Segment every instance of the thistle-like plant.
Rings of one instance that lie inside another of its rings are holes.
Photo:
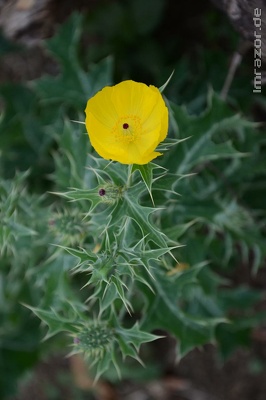
[[[158,327],[174,334],[180,339],[179,352],[183,354],[193,347],[214,339],[215,325],[226,321],[219,310],[203,320],[187,313],[178,306],[178,300],[183,290],[194,282],[206,264],[204,259],[184,270],[176,267],[179,244],[178,239],[195,221],[191,220],[177,225],[164,221],[164,211],[167,206],[174,215],[180,204],[176,191],[189,172],[182,165],[188,168],[189,162],[193,165],[197,152],[192,159],[188,150],[177,161],[178,169],[170,174],[164,166],[147,161],[166,152],[181,153],[189,137],[170,137],[158,146],[159,142],[165,138],[168,124],[165,120],[167,110],[161,95],[157,89],[146,89],[145,85],[129,82],[105,89],[89,101],[86,110],[86,127],[96,149],[105,159],[89,155],[86,180],[95,184],[88,188],[75,188],[59,195],[79,205],[74,214],[62,213],[52,219],[52,230],[65,232],[59,247],[78,260],[71,270],[73,275],[82,275],[84,307],[71,306],[71,315],[63,313],[32,308],[34,312],[49,325],[48,337],[61,330],[67,330],[73,337],[73,352],[83,352],[96,367],[97,377],[108,369],[112,361],[119,373],[119,358],[129,356],[141,362],[138,352],[141,344],[159,338],[151,332]],[[73,243],[78,241],[80,231],[78,227],[86,221],[87,232],[76,249],[64,243],[73,230]],[[214,151],[210,136],[205,136],[205,157]],[[220,154],[228,156],[228,145],[224,145]],[[232,149],[228,157],[239,155]],[[163,153],[154,152],[156,148]],[[131,164],[135,160],[140,163]]]

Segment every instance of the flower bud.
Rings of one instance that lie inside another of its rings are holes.
[[[75,348],[80,352],[84,352],[85,354],[90,355],[102,353],[109,350],[114,340],[114,331],[109,327],[105,324],[95,321],[90,325],[84,326],[73,340]]]
[[[123,192],[123,187],[115,185],[116,184],[110,183],[108,183],[106,184],[100,188],[98,192],[101,197],[103,202],[109,204],[114,204],[121,199]]]
[[[88,223],[81,218],[78,211],[68,211],[64,210],[63,212],[57,212],[52,214],[50,219],[48,223],[50,229],[55,235],[60,243],[64,245],[72,245],[76,243],[81,243],[85,237],[88,227]]]

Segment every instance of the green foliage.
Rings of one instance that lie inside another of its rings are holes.
[[[149,365],[150,361],[140,357],[140,347],[158,338],[153,331],[160,329],[176,338],[178,359],[194,348],[211,342],[218,345],[222,356],[229,356],[237,347],[250,345],[252,329],[262,323],[266,315],[255,311],[263,296],[262,291],[238,278],[243,264],[253,277],[259,273],[265,259],[265,151],[264,128],[244,117],[237,105],[239,97],[234,98],[234,109],[220,99],[217,93],[210,88],[206,96],[207,80],[198,75],[190,76],[192,69],[188,59],[182,59],[165,91],[169,98],[170,126],[168,138],[157,149],[165,154],[155,164],[126,166],[100,159],[91,148],[83,122],[86,100],[101,88],[112,83],[114,74],[112,58],[108,57],[86,68],[80,49],[84,18],[74,14],[46,44],[47,50],[58,60],[60,72],[56,77],[47,76],[26,84],[1,84],[1,96],[4,106],[0,122],[1,132],[0,145],[1,149],[0,214],[1,219],[0,236],[1,267],[0,276],[0,341],[2,380],[8,393],[15,378],[36,362],[41,355],[49,350],[49,343],[65,350],[72,344],[72,353],[82,353],[94,367],[96,379],[114,365],[119,375],[130,358]],[[133,48],[139,43],[138,61],[143,51],[139,38],[154,32],[164,5],[163,1],[153,2],[154,13],[149,13],[150,2],[140,7],[138,2],[128,1],[113,5],[113,18],[109,18],[108,7],[92,17],[87,29],[96,32],[99,19],[106,21],[105,46],[90,50],[87,58],[96,59],[112,45]],[[204,52],[200,60],[206,67],[205,73],[223,80],[223,71]],[[115,52],[116,75],[120,69],[126,72],[123,77],[134,69],[134,56],[121,60],[121,52]],[[47,342],[39,344],[44,329],[39,327],[39,319],[48,327],[45,337]],[[161,85],[168,73],[166,69],[154,75]],[[250,91],[246,90],[245,108],[251,109]],[[15,174],[15,170],[28,172]],[[235,89],[244,90],[240,84]]]
[[[0,380],[1,396],[15,389],[14,382],[24,369],[33,366],[38,357],[40,336],[38,321],[32,319],[29,312],[19,303],[23,301],[40,301],[40,297],[34,285],[30,270],[35,267],[43,253],[43,245],[47,246],[47,238],[42,238],[41,233],[44,229],[45,219],[45,211],[42,207],[43,199],[36,195],[28,194],[25,181],[28,173],[16,175],[12,181],[0,179],[0,213],[1,217],[0,238],[1,258],[0,281],[0,358],[1,376]]]
[[[1,129],[0,146],[1,150],[0,169],[1,175],[8,178],[13,177],[16,169],[25,170],[32,168],[31,175],[31,180],[37,186],[37,190],[44,190],[42,184],[47,186],[46,175],[54,172],[54,162],[50,153],[55,140],[67,126],[63,126],[66,113],[73,119],[78,119],[85,106],[87,99],[103,87],[111,83],[112,58],[108,57],[96,65],[90,65],[90,74],[87,74],[87,69],[81,65],[78,55],[78,47],[81,37],[82,18],[75,13],[67,23],[63,25],[56,36],[47,41],[47,50],[60,62],[61,70],[57,77],[45,76],[35,81],[27,83],[26,85],[9,83],[1,84],[1,99],[4,105],[4,111],[1,116]],[[76,140],[72,138],[68,141]],[[42,176],[42,182],[39,181]],[[78,146],[81,146],[81,141]]]
[[[234,191],[228,192],[227,188],[235,178],[235,172],[254,156],[236,149],[243,147],[243,138],[248,137],[256,129],[256,125],[233,113],[216,95],[211,93],[208,108],[200,116],[190,116],[184,108],[171,104],[172,118],[171,137],[159,147],[166,152],[161,160],[162,167],[153,163],[143,166],[127,166],[93,157],[88,158],[89,168],[82,175],[80,186],[84,188],[84,180],[90,183],[90,189],[76,189],[57,194],[84,209],[88,228],[87,239],[81,249],[61,246],[79,261],[73,267],[73,273],[86,276],[83,289],[86,293],[88,310],[94,310],[90,318],[97,316],[97,323],[91,323],[87,342],[78,338],[77,349],[92,357],[90,336],[97,333],[98,324],[113,332],[112,351],[103,344],[97,352],[96,377],[108,369],[111,361],[119,372],[118,353],[138,359],[137,353],[126,347],[120,335],[126,329],[123,325],[126,316],[131,316],[133,324],[138,312],[140,328],[148,334],[156,329],[161,329],[170,333],[178,339],[178,357],[182,356],[196,346],[219,342],[221,350],[226,357],[235,348],[236,344],[247,345],[251,328],[262,321],[265,315],[247,318],[241,310],[237,318],[230,317],[231,307],[227,309],[222,299],[225,291],[219,287],[225,284],[229,293],[234,293],[229,281],[224,281],[210,269],[206,260],[212,259],[214,268],[220,272],[240,255],[234,248],[235,244],[257,252],[253,267],[257,269],[265,254],[264,237],[258,231],[251,241],[256,215],[240,203]],[[256,302],[261,298],[261,294],[247,290],[247,295]],[[240,297],[241,290],[235,297],[239,299],[238,310],[244,304]],[[227,345],[229,330],[232,334],[231,344]],[[183,263],[178,268],[176,258]],[[186,245],[185,251],[178,241]],[[135,302],[136,296],[140,296],[139,302]],[[219,235],[225,236],[223,240],[219,240]],[[53,319],[61,318],[55,313]],[[150,201],[157,205],[151,208]],[[62,325],[62,330],[71,331]],[[217,254],[217,242],[220,248]],[[73,325],[80,325],[77,320]]]

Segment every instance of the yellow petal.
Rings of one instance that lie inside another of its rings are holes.
[[[148,163],[159,156],[163,154],[158,152],[157,152],[154,152],[150,153],[144,156],[142,154],[142,156],[138,161],[134,162],[136,164],[143,165]]]
[[[157,99],[157,93],[151,90],[147,85],[128,80],[120,83],[114,87],[112,95],[112,102],[116,110],[117,114],[121,116],[130,114],[134,115],[138,115],[142,119],[146,119],[146,115],[151,113],[156,103]]]
[[[168,116],[168,110],[166,106],[165,106],[164,110],[162,110],[161,126],[161,130],[160,135],[159,142],[161,142],[166,138],[168,131],[168,123],[169,125]]]
[[[110,100],[113,89],[112,87],[106,87],[98,92],[95,96],[88,100],[87,105],[85,111],[86,115],[91,114],[102,124],[111,129],[117,118],[117,114],[115,108]]]

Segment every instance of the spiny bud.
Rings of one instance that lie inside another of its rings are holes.
[[[115,338],[113,329],[109,327],[104,323],[95,321],[90,325],[85,326],[81,328],[79,333],[75,336],[73,342],[74,342],[74,346],[77,352],[82,352],[89,356],[96,356],[94,355],[100,356],[106,351],[110,351],[110,350]]]
[[[118,186],[112,183],[107,183],[100,188],[98,192],[101,197],[103,202],[109,204],[114,204],[121,199],[123,192],[124,188],[120,186]]]
[[[53,213],[49,222],[49,226],[50,228],[58,238],[59,241],[66,245],[72,245],[76,243],[80,243],[86,235],[88,222],[84,221],[77,211],[73,211],[69,212],[64,210],[63,212]]]

